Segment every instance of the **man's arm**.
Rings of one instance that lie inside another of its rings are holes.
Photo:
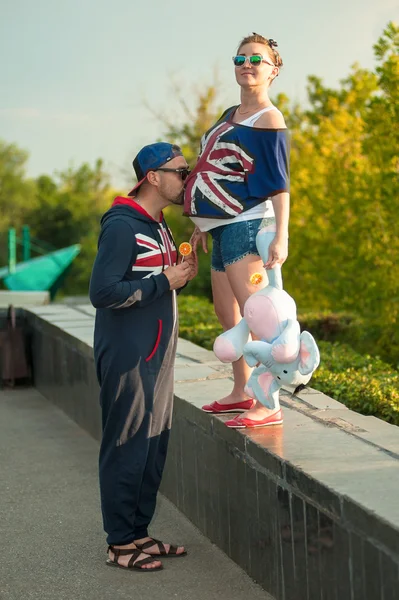
[[[133,281],[125,280],[125,274],[137,255],[137,246],[133,230],[124,220],[115,219],[107,223],[100,235],[98,251],[93,267],[90,284],[90,300],[95,308],[126,308],[134,305],[141,306],[149,304],[171,289],[168,277],[163,273],[144,279]]]

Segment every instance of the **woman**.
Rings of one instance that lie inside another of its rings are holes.
[[[211,234],[213,242],[211,279],[215,311],[224,330],[228,330],[240,321],[246,299],[260,288],[250,283],[251,275],[285,262],[288,254],[288,231],[289,213],[287,131],[283,115],[269,100],[269,88],[283,63],[276,49],[277,42],[254,33],[242,40],[233,59],[236,79],[241,91],[241,102],[239,106],[228,109],[202,139],[201,152],[197,165],[187,180],[185,196],[185,214],[189,215],[196,225],[192,238],[194,252],[199,242],[207,253],[207,233]],[[206,411],[212,413],[242,412],[246,426],[260,426],[281,423],[280,409],[269,409],[245,394],[244,387],[252,371],[242,358],[233,364],[234,385],[230,395],[202,407]],[[263,265],[256,248],[255,237],[262,223],[275,223],[276,234],[269,250],[268,262]]]

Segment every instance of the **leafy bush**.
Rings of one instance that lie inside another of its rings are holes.
[[[332,313],[329,311],[323,311],[319,312],[311,312],[299,315],[298,319],[301,325],[301,329],[309,331],[313,336],[319,340],[331,341],[342,341],[346,338],[353,338],[354,331],[364,328],[364,320],[356,314],[342,312]]]
[[[350,315],[340,318],[336,315],[324,315],[322,325],[313,315],[313,321],[309,317],[300,319],[303,330],[305,322],[313,330],[319,346],[321,355],[321,365],[314,374],[311,383],[312,387],[341,402],[353,410],[366,415],[373,415],[399,426],[399,371],[379,358],[357,352],[347,344],[322,340],[323,335],[337,335],[349,330],[358,320]],[[215,338],[223,331],[214,313],[212,303],[203,298],[187,295],[179,297],[180,321],[180,336],[211,351]],[[321,335],[317,336],[316,325]]]
[[[311,386],[341,402],[351,409],[366,415],[373,415],[394,424],[399,425],[399,371],[395,369],[377,357],[373,357],[368,354],[361,355],[345,344],[318,341],[321,355],[321,364],[312,377]]]
[[[214,312],[212,303],[205,298],[181,294],[179,297],[179,335],[183,338],[187,339],[209,350],[212,350],[214,339],[223,331]]]
[[[318,340],[346,343],[362,354],[370,354],[375,357],[379,357],[397,368],[399,364],[399,334],[397,327],[378,321],[368,320],[352,313],[311,312],[297,316],[303,330],[307,330]]]

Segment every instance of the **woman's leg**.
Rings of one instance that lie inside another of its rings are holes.
[[[266,285],[267,279],[262,260],[257,253],[256,242],[256,236],[262,223],[262,219],[234,224],[217,228],[212,231],[213,244],[211,277],[215,312],[224,330],[228,330],[236,325],[242,317],[245,302],[251,295]],[[244,388],[251,374],[252,370],[242,357],[240,360],[233,363],[234,386],[232,392],[226,397],[218,400],[218,404],[235,404],[247,399],[248,395],[244,392]],[[262,419],[272,412],[257,401],[255,407],[246,413],[250,418]],[[250,283],[250,276],[257,272],[265,274],[263,282],[256,286]],[[243,256],[243,251],[250,253]]]
[[[250,283],[250,278],[252,274],[257,272],[264,273],[263,262],[259,256],[255,255],[248,255],[238,261],[226,266],[226,274],[229,286],[240,312],[240,318],[243,313],[245,302],[251,295],[266,286],[266,281],[256,287]],[[272,410],[265,407],[258,401],[252,409],[240,416],[244,417],[248,417],[254,420],[261,420],[275,412],[275,409]],[[246,365],[241,368],[240,375],[248,375],[245,380],[244,385],[246,384],[252,371],[245,362],[243,358],[241,361]],[[234,390],[237,386],[238,393],[243,380],[241,377],[235,383]],[[221,304],[226,303],[225,299],[222,295],[220,299]]]
[[[226,272],[212,270],[211,275],[214,309],[220,323],[225,331],[235,326],[241,319],[240,307],[230,285]],[[233,363],[232,363],[234,379],[234,384],[232,392],[227,396],[218,401],[219,404],[231,404],[241,402],[248,399],[248,395],[244,393],[244,387],[250,376],[252,371],[243,358]]]

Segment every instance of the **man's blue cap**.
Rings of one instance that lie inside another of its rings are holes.
[[[179,146],[164,142],[153,143],[142,148],[133,161],[133,167],[138,181],[136,185],[128,194],[128,196],[132,196],[136,195],[137,190],[146,179],[148,172],[156,170],[177,156],[183,156],[182,152]]]

